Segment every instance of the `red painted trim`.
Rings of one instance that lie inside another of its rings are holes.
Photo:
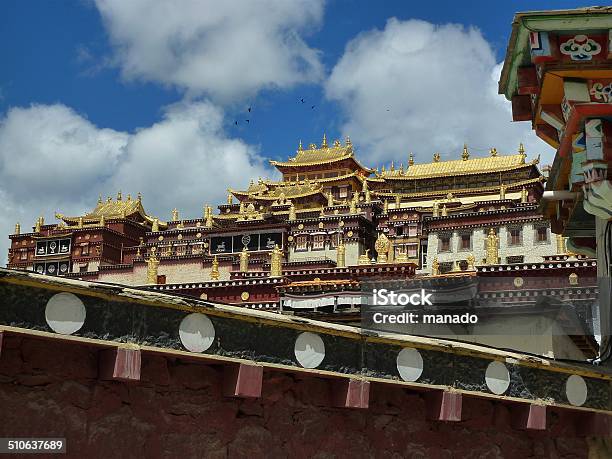
[[[545,405],[527,404],[517,404],[511,408],[512,418],[512,425],[515,429],[526,430],[546,430],[547,425],[546,416],[547,411]]]
[[[114,348],[100,351],[98,355],[99,371],[99,378],[107,380],[134,381],[139,381],[141,373],[141,353],[139,349]]]
[[[224,367],[223,374],[223,395],[227,397],[256,398],[261,397],[263,381],[263,367],[258,365],[242,364],[231,364]]]
[[[332,397],[333,405],[337,407],[348,408],[354,408],[367,409],[369,406],[370,381],[351,379],[332,381]]]
[[[427,393],[426,398],[427,413],[428,419],[433,420],[457,422],[462,421],[462,394],[444,390]]]

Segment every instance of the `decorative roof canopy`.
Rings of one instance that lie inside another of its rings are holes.
[[[320,147],[313,143],[306,149],[302,148],[301,140],[298,148],[296,156],[291,158],[287,162],[277,161],[270,161],[271,165],[281,168],[288,167],[297,167],[323,165],[332,163],[348,159],[353,159],[358,166],[364,170],[372,172],[371,170],[360,164],[354,157],[354,152],[352,143],[347,136],[344,146],[339,140],[335,140],[332,145],[329,145],[324,134],[322,143]]]
[[[384,170],[376,176],[384,178],[417,179],[445,176],[477,174],[481,173],[498,172],[527,167],[538,164],[539,158],[527,163],[525,161],[525,157],[524,150],[514,155],[493,155],[486,157],[472,158],[466,155],[465,150],[462,159],[446,161],[436,161],[429,163],[410,165],[406,170],[396,169],[390,169]]]
[[[145,211],[142,205],[142,201],[140,193],[135,201],[129,194],[126,200],[122,198],[121,192],[119,192],[115,201],[110,197],[105,201],[100,197],[96,206],[92,211],[82,216],[72,217],[65,216],[60,213],[56,213],[56,218],[63,220],[66,224],[78,224],[80,219],[84,223],[98,223],[105,220],[122,218],[124,219],[132,217],[131,219],[152,224],[155,217],[150,217]],[[165,225],[165,223],[158,222],[159,225]]]

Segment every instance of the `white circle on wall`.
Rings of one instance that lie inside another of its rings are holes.
[[[498,395],[505,393],[509,386],[510,382],[510,377],[508,369],[504,363],[497,361],[492,361],[487,367],[485,375],[485,382],[490,391]]]
[[[325,357],[325,346],[323,341],[319,335],[309,332],[303,332],[297,337],[294,348],[294,352],[297,360],[300,365],[305,368],[315,368],[319,366]]]
[[[206,351],[213,344],[215,336],[215,331],[214,326],[210,319],[205,315],[200,313],[192,313],[183,318],[179,326],[179,335],[181,342],[186,349],[192,352],[196,352],[200,353]]]
[[[587,398],[587,388],[585,380],[581,376],[577,375],[570,375],[567,380],[565,389],[567,398],[570,403],[575,406],[582,406],[585,402]]]
[[[418,350],[411,348],[404,348],[397,354],[397,368],[401,378],[405,381],[417,381],[423,372],[423,360],[421,355]]]
[[[45,319],[50,328],[57,333],[67,335],[74,333],[82,327],[85,321],[86,315],[86,309],[81,299],[72,293],[63,292],[53,295],[48,301],[45,310]]]

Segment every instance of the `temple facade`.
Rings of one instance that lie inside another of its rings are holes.
[[[46,224],[41,217],[30,232],[22,232],[18,224],[11,238],[8,267],[46,274],[121,284],[186,295],[239,306],[316,317],[331,321],[354,323],[360,321],[364,284],[405,282],[436,287],[451,279],[492,279],[472,301],[483,301],[491,295],[506,291],[511,297],[523,276],[543,278],[532,286],[536,290],[546,287],[557,288],[557,298],[566,298],[569,289],[590,286],[595,268],[594,260],[567,252],[563,238],[553,237],[548,221],[537,210],[546,180],[538,169],[539,158],[528,160],[522,144],[514,154],[501,155],[494,147],[485,157],[473,157],[466,145],[455,159],[443,160],[435,153],[431,162],[418,164],[410,154],[406,164],[390,164],[375,169],[364,166],[356,157],[351,140],[328,142],[325,135],[320,145],[299,146],[295,155],[286,161],[271,161],[281,174],[281,180],[253,180],[245,190],[228,188],[227,202],[216,207],[204,204],[201,215],[183,218],[175,208],[167,220],[146,213],[140,196],[100,199],[93,211],[81,216],[56,215],[60,223]],[[580,349],[562,355],[594,355],[596,344],[592,339],[573,340]],[[585,300],[597,297],[594,289]]]

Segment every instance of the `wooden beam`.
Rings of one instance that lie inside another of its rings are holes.
[[[342,380],[336,380],[332,381],[332,401],[334,406],[345,408],[354,408],[367,409],[369,406],[369,402],[370,382],[365,380],[351,379],[347,378]]]
[[[428,419],[432,420],[457,422],[462,420],[462,395],[459,393],[446,390],[431,391],[425,395],[427,414]]]
[[[538,82],[537,72],[535,66],[528,66],[526,67],[520,67],[517,72],[518,84],[518,95],[538,94],[540,90]]]
[[[521,430],[546,430],[547,423],[546,422],[546,415],[547,411],[545,405],[529,404],[516,404],[511,407],[511,421],[513,428]]]
[[[223,372],[223,394],[228,397],[257,398],[261,396],[263,380],[263,367],[259,365],[245,364],[242,363],[238,364],[230,364],[225,366]]]
[[[140,349],[136,349],[121,347],[103,350],[99,352],[98,356],[99,372],[99,378],[107,380],[132,381],[139,381],[141,373],[141,353]]]
[[[532,119],[532,110],[531,95],[514,95],[511,100],[512,105],[512,109],[513,121],[527,121]]]

